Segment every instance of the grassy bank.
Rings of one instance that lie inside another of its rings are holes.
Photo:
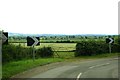
[[[4,64],[2,68],[2,77],[5,78],[11,77],[11,76],[24,71],[35,67],[44,65],[52,63],[64,61],[64,59],[56,58],[44,58],[40,59],[36,59],[34,62],[32,59],[28,60],[15,61],[8,63]]]

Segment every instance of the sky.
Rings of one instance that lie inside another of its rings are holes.
[[[118,1],[120,0],[0,0],[0,29],[5,31],[6,32],[34,34],[118,34]]]

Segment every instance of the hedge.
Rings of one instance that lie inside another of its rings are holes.
[[[33,50],[32,47],[23,47],[20,45],[14,46],[16,45],[10,44],[6,45],[3,45],[2,50],[2,62],[4,63],[12,61],[15,61],[23,59],[29,59],[33,57],[32,50]],[[51,48],[52,47],[45,47],[41,48],[35,49],[35,53],[36,51],[35,56],[36,58],[43,57],[49,57],[53,56],[53,52]]]
[[[93,41],[83,41],[81,42],[76,44],[76,46],[75,57],[80,56],[90,56],[99,54],[108,53],[109,53],[109,44],[101,42]],[[113,53],[120,52],[120,51],[119,48],[120,50],[120,45],[118,44],[111,44],[111,48]]]
[[[36,56],[41,57],[53,57],[53,51],[51,47],[44,47],[42,48],[37,50],[36,52]]]

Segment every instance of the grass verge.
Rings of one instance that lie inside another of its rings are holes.
[[[11,62],[7,63],[2,66],[2,78],[8,78],[16,74],[24,71],[35,67],[45,65],[51,63],[64,61],[64,59],[56,58],[43,58],[41,59],[36,59],[34,62],[31,58],[31,60],[24,60]]]

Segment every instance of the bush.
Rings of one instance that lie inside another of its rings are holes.
[[[20,45],[14,46],[16,45],[9,44],[7,45],[3,45],[2,50],[2,62],[5,63],[7,62],[19,60],[27,58],[31,58],[32,56],[31,52],[31,48],[25,48]]]
[[[109,53],[109,44],[104,43],[102,42],[88,41],[83,41],[81,42],[76,44],[76,48],[75,57],[80,56],[88,56],[100,54],[107,53]],[[113,53],[120,52],[119,47],[120,49],[120,45],[118,44],[111,44],[111,48]]]
[[[111,46],[111,50],[113,53],[120,52],[120,44],[112,44]]]
[[[82,41],[81,43],[77,43],[76,47],[76,51],[75,56],[81,56],[79,55],[86,56],[90,56],[96,53],[95,51],[97,46],[94,42],[94,46],[93,47],[93,42]]]
[[[39,56],[42,57],[52,57],[53,55],[53,51],[51,47],[44,47],[42,48],[37,50],[36,53],[39,58]]]
[[[23,59],[29,59],[33,57],[33,53],[32,52],[33,48],[31,47],[28,48],[24,47],[20,46],[22,45],[17,45],[17,46],[10,44],[6,45],[3,45],[2,52],[2,62],[4,63],[12,61],[15,61]],[[51,47],[42,47],[44,48],[36,49],[36,55],[35,53],[36,58],[43,57],[52,57],[53,56],[53,52]]]

